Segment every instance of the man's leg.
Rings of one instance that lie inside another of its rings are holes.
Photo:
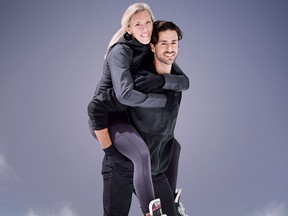
[[[179,215],[181,215],[186,216],[185,209],[183,205],[180,201],[180,198],[182,190],[181,188],[176,189],[177,185],[178,171],[180,154],[181,150],[181,147],[178,141],[174,138],[173,143],[173,149],[170,162],[169,161],[169,166],[165,173],[166,175],[175,199],[175,203],[176,209]]]
[[[168,168],[167,169],[165,173],[166,176],[168,180],[170,185],[173,192],[174,193],[175,193],[177,185],[178,171],[179,161],[181,149],[181,147],[178,141],[174,138],[173,141],[173,148],[171,157]]]
[[[102,171],[104,188],[103,191],[103,196],[104,216],[128,216],[131,204],[133,189],[133,170],[121,164],[122,163],[116,164],[111,164],[107,163],[107,159],[104,158],[102,166]]]
[[[154,184],[155,196],[156,198],[160,198],[161,202],[161,206],[164,214],[166,214],[169,216],[177,216],[176,209],[174,201],[174,192],[172,192],[170,185],[165,174],[158,174],[160,175],[154,176],[152,177],[153,183]]]

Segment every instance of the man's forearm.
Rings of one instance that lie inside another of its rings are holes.
[[[97,138],[101,145],[102,149],[108,148],[108,147],[112,145],[112,143],[109,132],[108,128],[104,128],[106,129],[98,130],[94,130],[94,132]]]

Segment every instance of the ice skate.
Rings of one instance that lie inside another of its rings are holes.
[[[159,197],[158,199],[152,200],[149,205],[149,212],[151,215],[152,216],[167,216],[166,214],[162,214],[161,203]]]
[[[182,189],[176,189],[175,194],[175,204],[178,216],[188,216],[185,212],[185,210],[184,205],[180,202],[180,198],[182,191]]]

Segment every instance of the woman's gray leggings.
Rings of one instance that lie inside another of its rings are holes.
[[[135,192],[139,201],[142,210],[144,214],[148,213],[149,211],[148,207],[151,200],[155,199],[155,197],[151,174],[150,154],[147,145],[141,137],[136,130],[133,125],[125,121],[119,121],[110,125],[109,130],[110,136],[113,144],[118,151],[132,161],[134,165],[134,170],[133,181]],[[177,179],[179,158],[181,149],[179,144],[176,139],[174,139],[173,150],[172,156],[169,165],[168,169],[165,173],[173,192],[176,188]]]
[[[132,161],[134,166],[134,170],[133,181],[135,192],[139,201],[142,210],[145,214],[149,212],[148,206],[151,200],[155,199],[154,190],[152,180],[151,172],[150,155],[149,150],[146,144],[138,133],[132,125],[128,123],[116,123],[109,127],[109,131],[112,142],[116,149],[121,153]]]

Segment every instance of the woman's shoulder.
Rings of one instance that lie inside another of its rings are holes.
[[[133,55],[133,50],[129,45],[122,43],[117,43],[112,47],[111,48],[109,52],[110,55],[117,54],[115,55],[124,54],[129,54]]]
[[[119,64],[131,64],[131,63],[133,59],[133,51],[128,45],[124,44],[115,44],[111,49],[108,54],[107,57],[107,62],[109,63],[115,62],[119,62]]]
[[[131,46],[129,44],[121,43],[117,43],[112,47],[112,51],[113,49],[120,50],[124,50],[122,49],[127,50],[132,50]]]

